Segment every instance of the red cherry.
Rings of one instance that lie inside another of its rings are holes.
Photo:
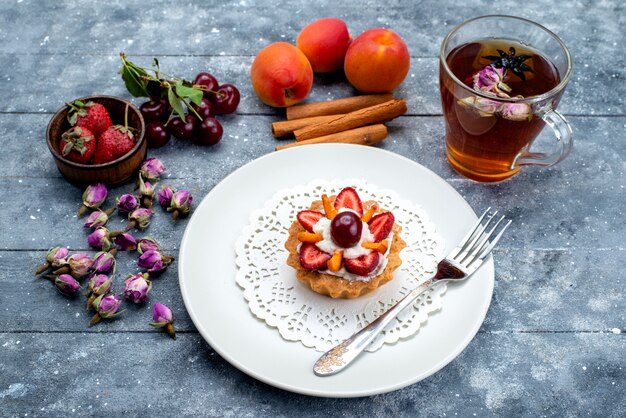
[[[220,86],[217,90],[217,94],[211,99],[215,106],[218,114],[229,114],[234,112],[237,108],[240,101],[240,94],[238,90],[234,85],[230,84],[225,84]]]
[[[223,129],[220,123],[216,119],[212,117],[206,118],[197,126],[195,136],[195,140],[198,144],[203,145],[213,145],[217,144],[220,140],[223,134]]]
[[[152,98],[150,101],[142,103],[139,108],[143,116],[146,123],[157,120],[162,120],[167,117],[168,112],[170,108],[169,104],[167,100],[162,98]]]
[[[213,92],[217,91],[219,85],[218,80],[211,74],[206,72],[202,72],[197,74],[195,79],[194,84],[202,87],[204,91],[204,97],[211,98],[214,94]]]
[[[348,248],[353,246],[359,242],[361,235],[363,226],[360,217],[354,213],[349,211],[345,211],[336,215],[332,220],[330,228],[331,236],[334,242],[341,247]]]
[[[148,146],[152,148],[158,148],[164,146],[170,139],[170,133],[162,122],[158,121],[152,121],[146,125],[146,137],[148,142]]]
[[[193,138],[194,132],[197,122],[197,118],[192,115],[186,115],[184,122],[180,117],[176,117],[170,120],[168,124],[171,134],[178,138],[182,140],[188,140]]]
[[[200,116],[202,120],[209,117],[214,117],[216,114],[216,110],[214,105],[208,98],[203,98],[200,105],[192,104],[191,106],[195,111]]]

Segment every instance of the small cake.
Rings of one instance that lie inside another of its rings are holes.
[[[287,264],[295,269],[297,279],[311,288],[315,292],[334,298],[355,298],[368,293],[393,279],[393,273],[402,263],[398,253],[407,245],[400,236],[401,228],[395,221],[393,213],[380,208],[376,201],[368,201],[362,202],[356,190],[351,187],[346,187],[336,196],[322,195],[322,200],[312,202],[310,209],[298,212],[297,219],[289,228],[289,236],[285,246],[289,253]]]

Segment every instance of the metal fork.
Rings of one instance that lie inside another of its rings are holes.
[[[488,216],[490,209],[489,207],[481,216],[457,247],[438,263],[436,274],[409,293],[395,305],[371,323],[349,338],[328,351],[319,358],[313,368],[315,374],[319,376],[328,376],[338,373],[351,363],[399,313],[407,307],[413,304],[420,295],[435,284],[444,281],[460,281],[465,279],[477,270],[492,250],[512,221],[508,221],[495,236],[491,242],[488,241],[506,217],[502,216],[489,231],[485,232],[491,221],[495,219],[497,211]],[[486,224],[482,224],[484,217],[488,217]]]

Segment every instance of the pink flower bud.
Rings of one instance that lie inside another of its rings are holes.
[[[116,317],[124,311],[119,311],[122,302],[120,296],[113,293],[108,293],[98,296],[93,302],[93,306],[96,311],[96,313],[92,318],[89,324],[90,327],[96,324],[102,319],[110,319]]]
[[[120,213],[128,213],[133,211],[139,207],[139,201],[134,195],[130,194],[125,194],[116,199],[117,208]]]
[[[141,239],[140,239],[137,245],[137,249],[140,254],[142,254],[150,250],[159,251],[160,251],[160,247],[157,241],[150,237],[145,237]]]
[[[99,184],[89,185],[84,192],[82,197],[83,205],[89,208],[95,209],[101,206],[101,205],[105,200],[108,194],[106,186],[101,183],[97,183]]]
[[[173,190],[169,186],[165,185],[162,185],[161,188],[158,193],[158,197],[159,203],[163,208],[168,208],[171,202],[173,194]]]
[[[104,274],[96,274],[92,276],[88,283],[88,291],[92,294],[98,295],[102,295],[109,292],[112,286],[112,282],[113,278],[108,276]]]
[[[153,157],[145,160],[142,164],[140,168],[140,173],[143,178],[147,180],[158,180],[165,170],[166,170],[165,165],[158,159]]]
[[[119,246],[121,250],[126,251],[134,251],[137,247],[137,243],[134,237],[127,233],[122,233],[114,238],[114,243]]]
[[[187,190],[181,190],[174,193],[171,200],[170,205],[167,209],[167,211],[173,212],[173,218],[175,219],[181,216],[186,216],[189,212],[191,207],[192,201],[192,197],[191,193]]]
[[[139,208],[128,214],[128,218],[130,222],[130,228],[135,227],[139,229],[144,229],[149,226],[151,218],[154,213],[151,209],[147,208]]]
[[[107,273],[111,271],[115,271],[116,261],[114,255],[109,252],[102,251],[95,254],[94,259],[93,270],[97,273]]]
[[[165,330],[171,338],[176,339],[175,331],[173,325],[174,319],[172,311],[165,305],[157,302],[153,306],[153,310],[152,314],[153,318],[153,322],[150,325],[157,328],[165,328]]]
[[[92,212],[87,219],[84,224],[84,228],[96,228],[104,226],[107,224],[109,219],[106,213],[98,209],[98,210]]]
[[[74,296],[80,290],[80,285],[71,275],[67,274],[58,275],[54,281],[55,286],[60,293],[66,296]]]
[[[103,250],[104,251],[109,251],[111,244],[109,231],[104,227],[99,227],[87,237],[87,241],[89,246],[94,248]]]
[[[148,295],[151,289],[152,285],[151,281],[147,279],[149,277],[147,273],[140,273],[128,276],[125,281],[124,294],[125,298],[134,303],[140,303],[144,302],[148,299]]]
[[[530,105],[526,103],[506,103],[501,107],[501,111],[500,113],[503,118],[515,121],[524,121],[532,119],[532,110]]]
[[[67,262],[66,258],[69,252],[68,248],[62,247],[55,247],[47,251],[46,257],[46,261],[54,268],[58,268],[68,263]]]
[[[80,278],[88,275],[94,263],[92,259],[86,254],[74,254],[68,258],[68,261],[71,274],[74,278]]]
[[[137,263],[138,267],[147,269],[148,272],[154,273],[162,271],[166,269],[169,264],[173,261],[173,257],[163,255],[158,251],[152,250],[148,250],[141,254],[139,258]]]

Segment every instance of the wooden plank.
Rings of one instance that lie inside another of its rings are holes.
[[[25,334],[0,334],[0,395],[3,415],[105,415],[212,416],[294,416],[315,417],[339,412],[351,416],[387,417],[394,416],[573,416],[582,415],[620,417],[626,414],[624,403],[618,402],[626,396],[623,365],[626,360],[626,338],[609,333],[591,334],[480,333],[461,355],[441,371],[421,382],[391,393],[363,399],[326,399],[297,395],[270,387],[240,372],[221,358],[196,334],[181,334],[175,343],[159,333],[121,334],[98,333],[90,334]]]
[[[482,330],[486,332],[554,332],[605,332],[615,328],[620,329],[626,321],[626,296],[622,291],[625,279],[613,275],[626,250],[527,250],[500,248],[495,253],[496,286],[492,303]],[[0,293],[5,301],[0,313],[0,330],[7,332],[105,332],[150,331],[151,305],[155,300],[167,304],[175,313],[177,329],[188,331],[195,330],[187,314],[180,294],[176,260],[162,275],[154,277],[150,302],[144,305],[125,304],[127,311],[117,320],[100,324],[88,330],[86,325],[90,317],[84,309],[84,297],[69,299],[59,294],[48,280],[34,278],[31,273],[45,258],[45,251],[0,251]],[[114,292],[123,291],[123,281],[127,274],[139,272],[136,264],[137,254],[122,253],[117,256],[118,272],[114,281]],[[178,253],[171,251],[171,255],[178,257]],[[446,306],[444,297],[444,309],[451,309]]]

